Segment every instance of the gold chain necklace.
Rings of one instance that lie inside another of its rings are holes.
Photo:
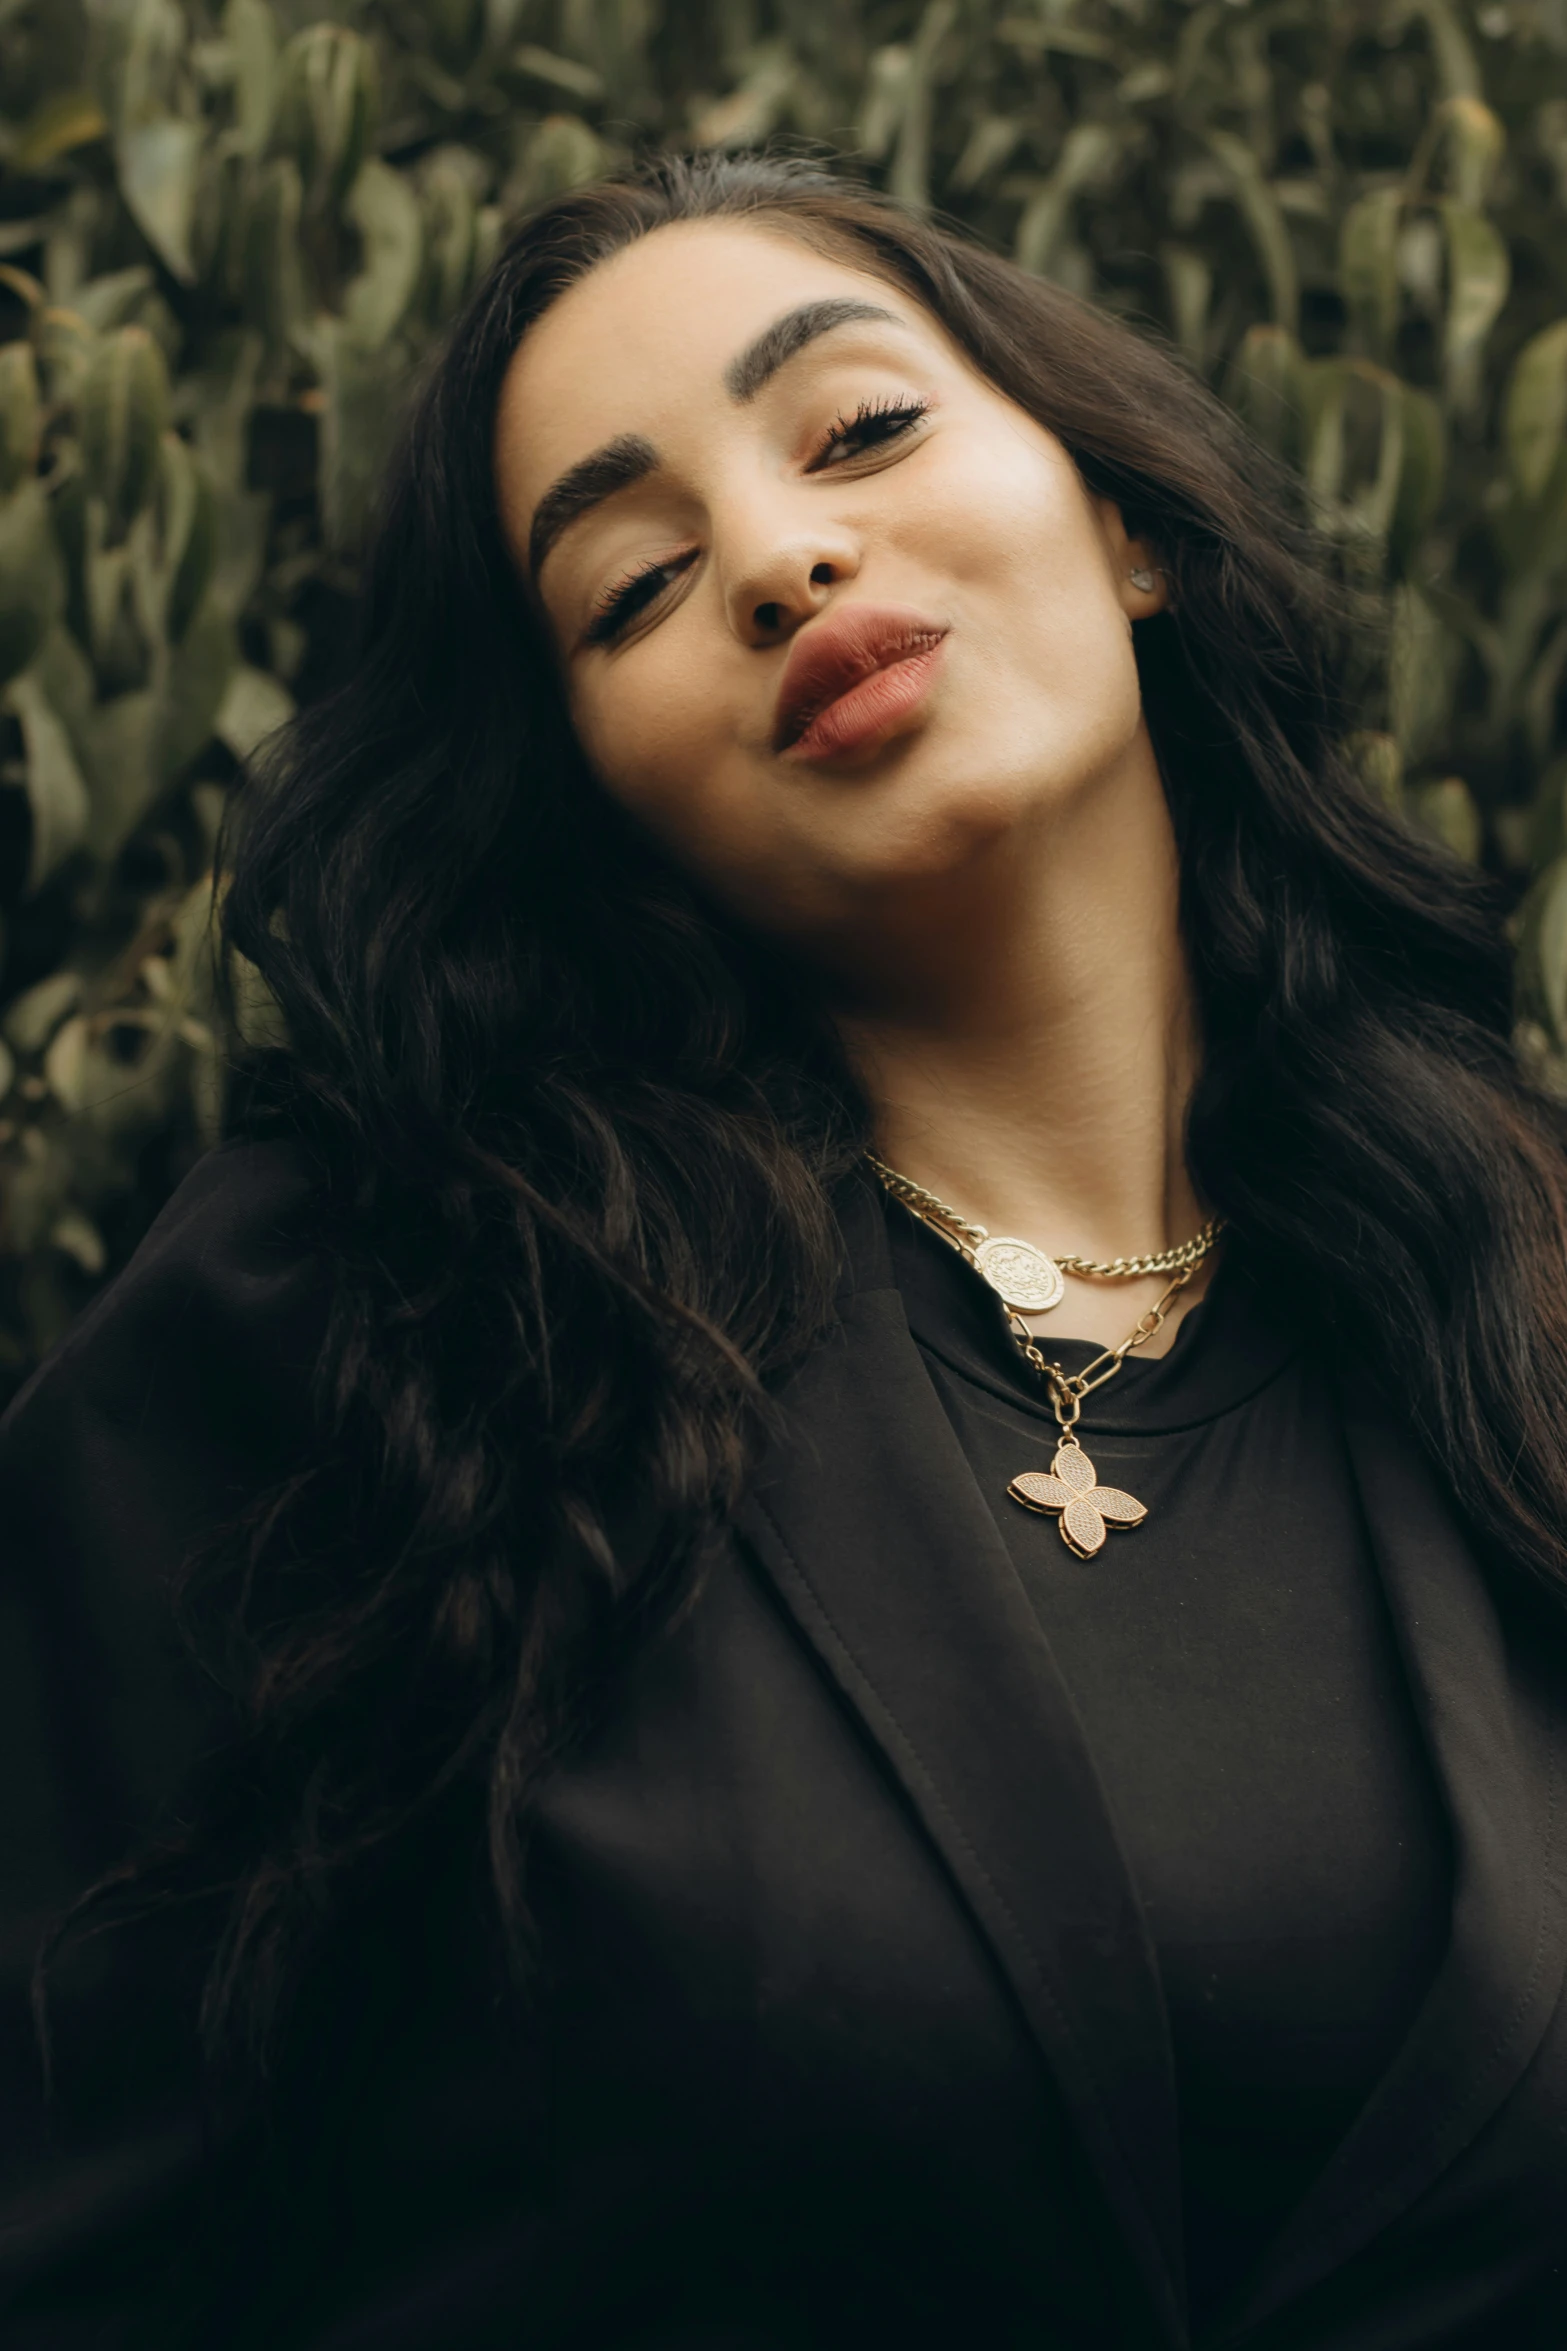
[[[865,1156],[886,1189],[954,1244],[1013,1312],[1040,1313],[1052,1310],[1064,1296],[1064,1274],[1103,1280],[1123,1280],[1194,1269],[1211,1251],[1222,1228],[1220,1219],[1211,1219],[1196,1235],[1162,1252],[1097,1261],[1066,1253],[1053,1259],[1030,1243],[1011,1236],[991,1236],[985,1227],[968,1223],[935,1195],[867,1152]]]
[[[1061,1539],[1079,1558],[1092,1559],[1102,1549],[1110,1525],[1131,1528],[1146,1520],[1147,1506],[1120,1489],[1102,1485],[1075,1431],[1084,1397],[1117,1375],[1127,1355],[1159,1333],[1174,1302],[1217,1243],[1223,1220],[1211,1219],[1197,1235],[1165,1252],[1102,1262],[1066,1256],[1051,1260],[1027,1242],[990,1238],[984,1227],[968,1224],[937,1197],[867,1152],[865,1156],[885,1188],[949,1242],[982,1276],[1001,1299],[1012,1338],[1021,1355],[1044,1381],[1061,1435],[1049,1473],[1026,1471],[1009,1481],[1008,1496],[1032,1511],[1057,1515]],[[1076,1375],[1046,1359],[1019,1314],[1053,1308],[1064,1291],[1063,1270],[1100,1279],[1124,1279],[1171,1271],[1173,1280],[1124,1340],[1098,1354]],[[1051,1294],[1038,1306],[1015,1293],[1029,1286]],[[1028,1283],[1031,1260],[1056,1278]],[[982,1259],[986,1249],[993,1253],[989,1267]]]

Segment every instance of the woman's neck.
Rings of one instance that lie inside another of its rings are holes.
[[[1184,1118],[1199,1059],[1195,1003],[1179,925],[1179,876],[1173,834],[1149,748],[1145,770],[1049,822],[1030,846],[1010,841],[965,877],[900,908],[873,947],[875,968],[897,982],[862,984],[839,1024],[873,1102],[878,1153],[974,1223],[1030,1240],[1050,1253],[1105,1258],[1157,1251],[1192,1234],[1204,1219],[1181,1149]],[[1132,1284],[1070,1283],[1066,1301],[1038,1326],[1112,1344],[1167,1285],[1158,1279]],[[1180,1298],[1183,1308],[1200,1292],[1200,1279]]]

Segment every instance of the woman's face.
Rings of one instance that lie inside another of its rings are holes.
[[[497,482],[507,537],[544,614],[583,751],[606,788],[740,916],[787,939],[830,941],[887,903],[1039,837],[1146,746],[1129,622],[1163,600],[1126,578],[1148,553],[1128,540],[1115,507],[1090,498],[1062,444],[981,376],[940,326],[904,293],[766,227],[719,222],[663,227],[598,267],[555,303],[521,345],[505,381],[496,430]]]

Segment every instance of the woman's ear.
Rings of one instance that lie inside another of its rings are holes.
[[[1110,498],[1097,497],[1092,500],[1113,569],[1122,606],[1132,620],[1145,618],[1169,606],[1168,579],[1150,542],[1129,534],[1120,507]]]

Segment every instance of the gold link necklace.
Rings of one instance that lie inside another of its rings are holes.
[[[1164,1252],[1100,1262],[1067,1255],[1052,1260],[1028,1242],[989,1236],[985,1228],[966,1222],[936,1196],[867,1152],[865,1156],[886,1190],[952,1245],[1001,1298],[1010,1334],[1024,1360],[1043,1379],[1060,1433],[1050,1472],[1022,1472],[1008,1484],[1008,1496],[1032,1511],[1057,1515],[1061,1539],[1080,1559],[1093,1559],[1102,1548],[1110,1525],[1130,1528],[1145,1521],[1147,1506],[1118,1488],[1101,1485],[1076,1432],[1084,1397],[1116,1376],[1128,1354],[1158,1335],[1175,1300],[1216,1245],[1223,1221],[1211,1218],[1198,1234]],[[1124,1340],[1096,1356],[1074,1375],[1045,1357],[1020,1315],[1051,1310],[1064,1294],[1063,1273],[1116,1281],[1169,1272],[1175,1277]]]
[[[1213,1218],[1194,1236],[1161,1252],[1100,1262],[1069,1253],[1052,1258],[1028,1242],[1009,1236],[991,1236],[985,1227],[968,1223],[935,1195],[867,1152],[865,1156],[887,1190],[951,1241],[1014,1312],[1040,1313],[1052,1310],[1064,1295],[1064,1274],[1100,1280],[1124,1280],[1195,1269],[1212,1250],[1221,1229],[1221,1221]]]

